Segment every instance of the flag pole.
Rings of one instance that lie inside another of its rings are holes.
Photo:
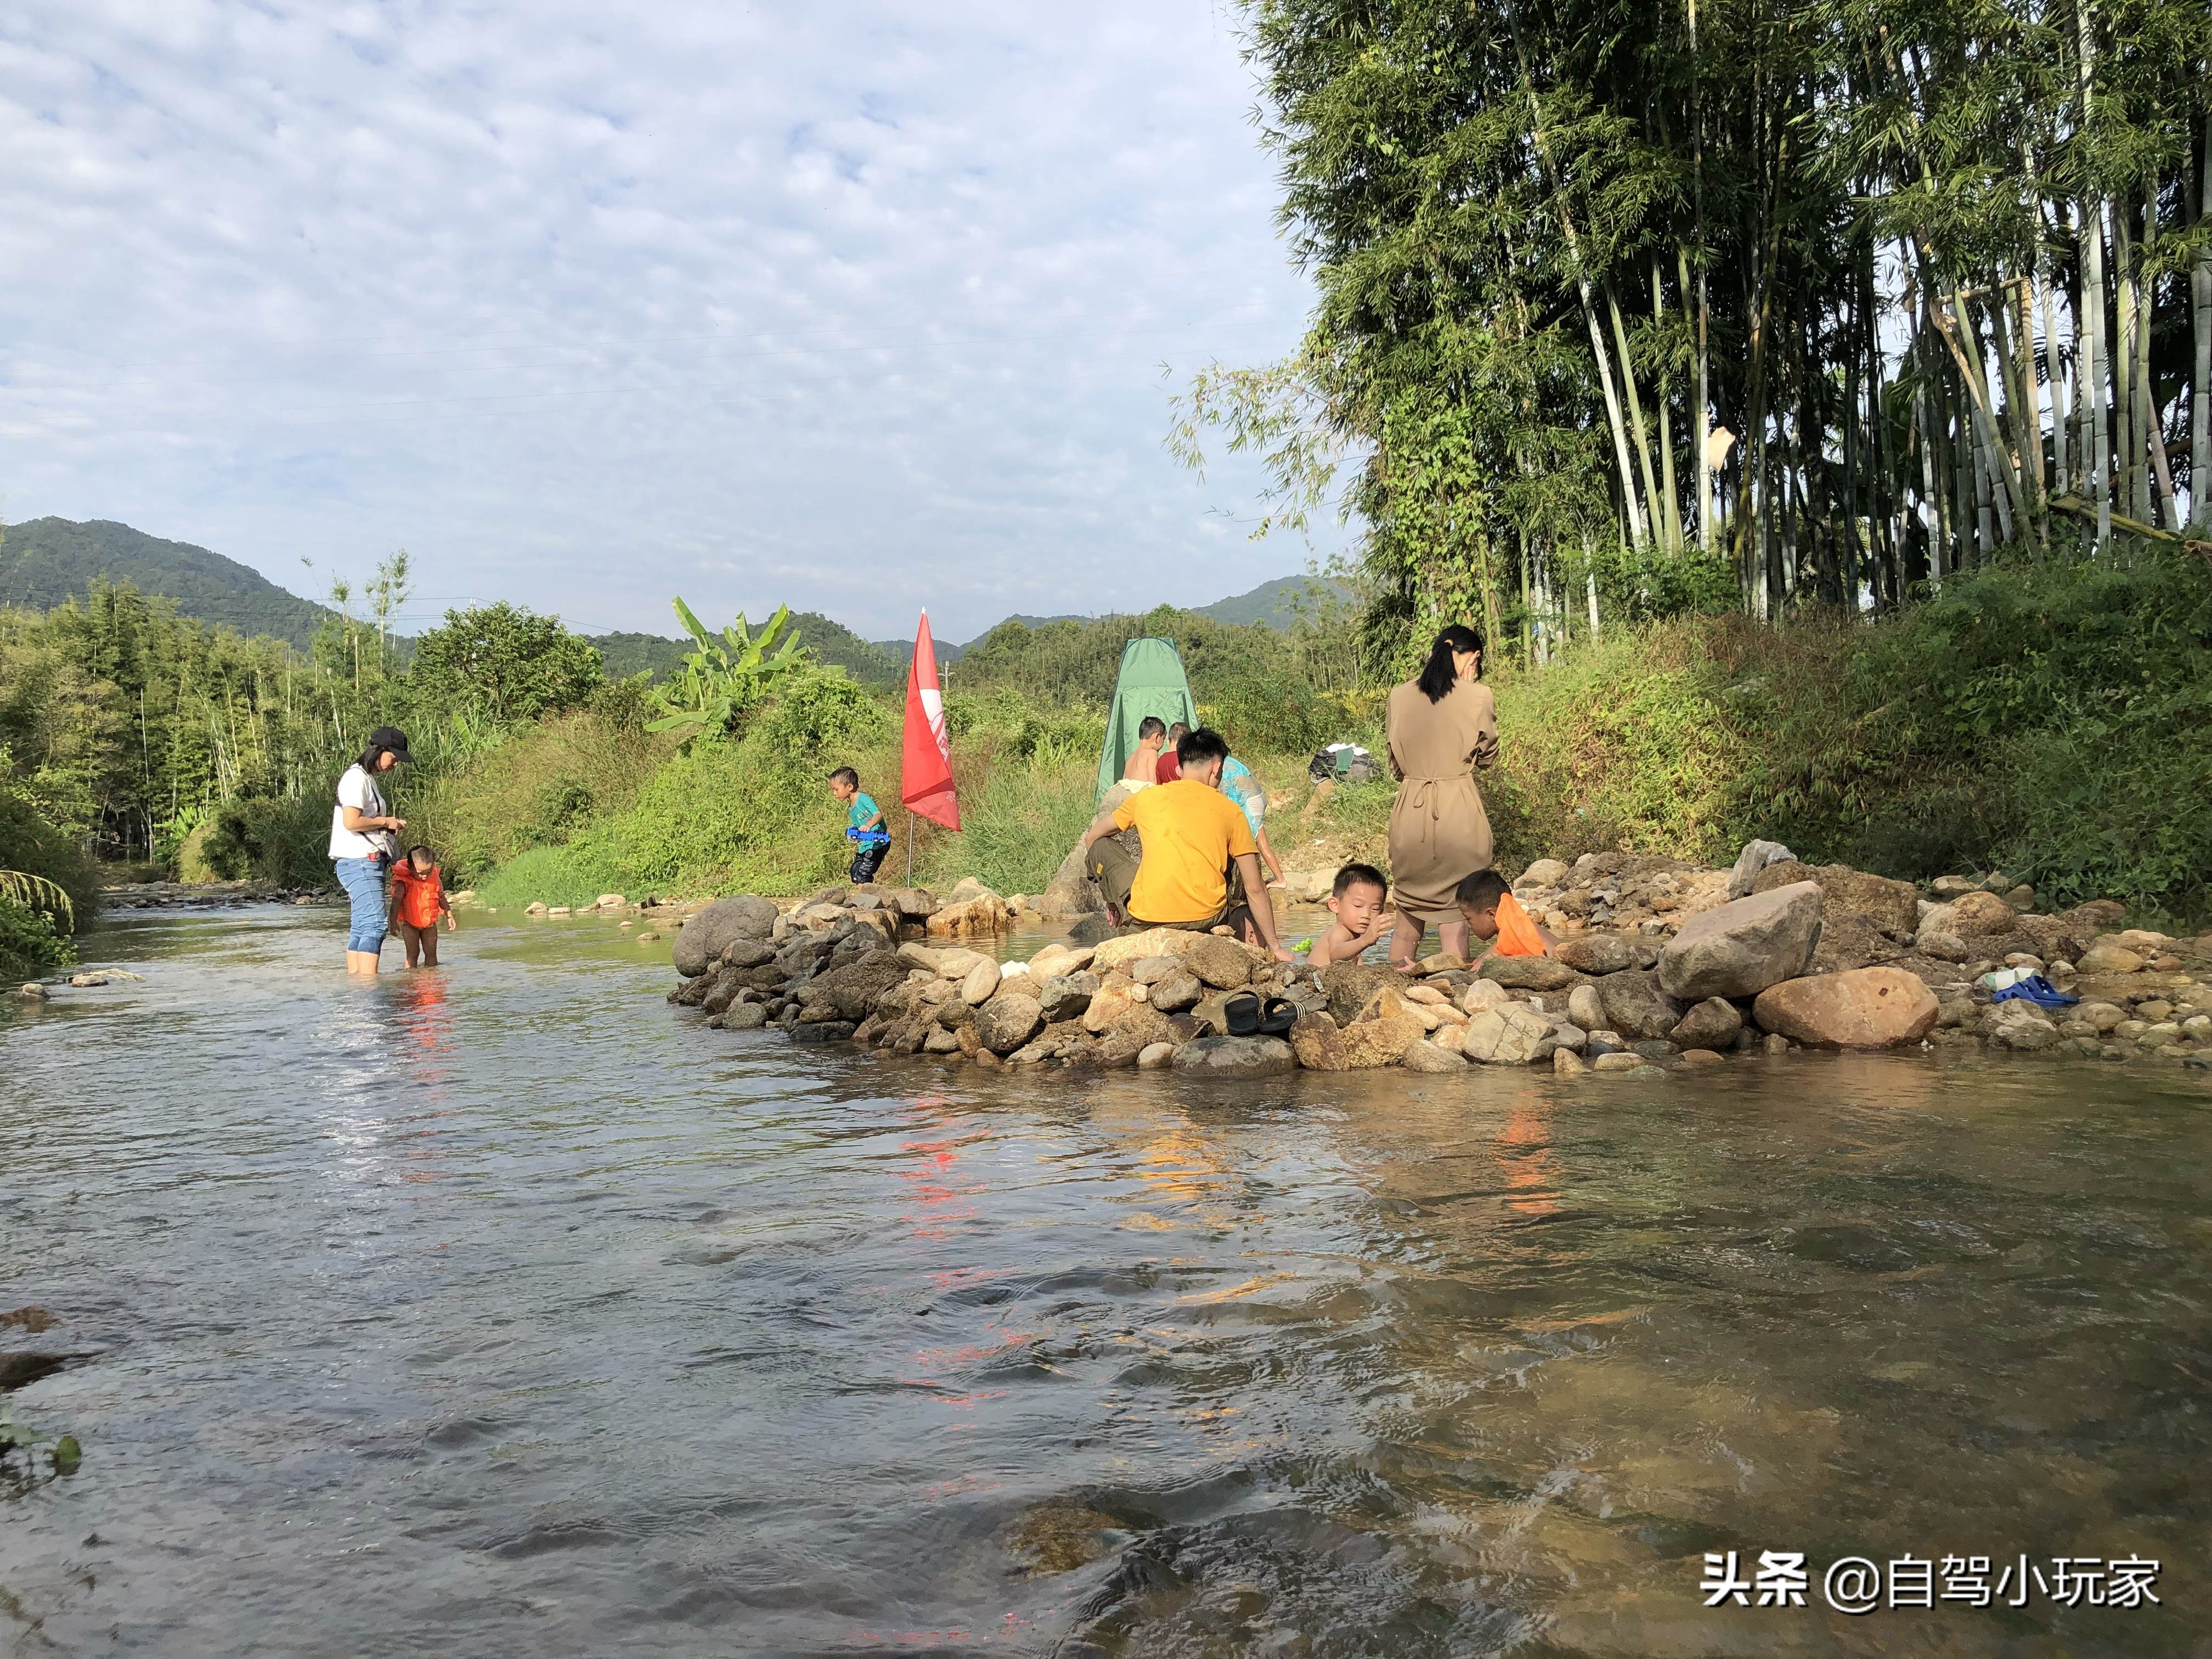
[[[906,884],[910,888],[913,884],[913,860],[915,830],[914,813],[908,809],[908,846],[907,851],[906,872]]]

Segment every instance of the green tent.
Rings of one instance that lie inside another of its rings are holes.
[[[1120,781],[1129,757],[1138,745],[1138,726],[1146,716],[1156,716],[1170,725],[1179,720],[1195,729],[1199,720],[1181,659],[1170,640],[1139,637],[1127,643],[1118,673],[1098,769],[1098,793],[1101,797]]]

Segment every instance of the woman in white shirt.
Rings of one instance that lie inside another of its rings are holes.
[[[343,775],[337,789],[329,848],[337,878],[351,902],[351,919],[347,946],[348,972],[376,975],[387,923],[384,878],[397,854],[396,832],[404,828],[404,819],[391,815],[377,781],[380,775],[410,759],[404,734],[392,726],[380,726],[373,732],[360,760]]]

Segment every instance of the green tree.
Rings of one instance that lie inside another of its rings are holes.
[[[565,629],[557,617],[539,615],[503,599],[493,605],[447,611],[443,623],[417,638],[410,670],[410,695],[416,706],[434,713],[462,714],[502,726],[534,719],[548,712],[577,707],[587,700],[603,679],[600,653],[581,637]]]

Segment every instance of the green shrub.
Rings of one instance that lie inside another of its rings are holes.
[[[27,799],[0,786],[0,869],[15,871],[51,882],[66,892],[79,929],[88,927],[98,905],[99,875],[73,838],[45,819]]]
[[[70,937],[51,915],[0,894],[0,977],[21,979],[73,964],[77,959]]]
[[[577,908],[590,905],[604,892],[621,892],[634,899],[660,890],[638,882],[629,872],[610,865],[588,852],[571,847],[538,847],[522,853],[501,866],[477,887],[477,899],[487,905],[522,909],[533,902]]]

